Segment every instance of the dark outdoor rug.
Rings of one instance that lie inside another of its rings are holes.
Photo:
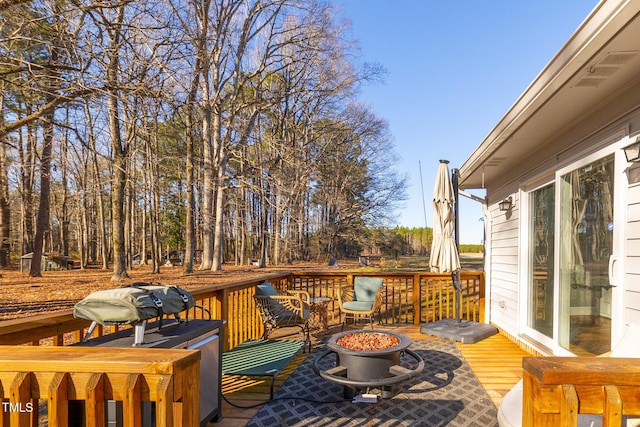
[[[492,427],[497,426],[497,412],[495,406],[473,373],[454,343],[443,339],[429,340],[414,340],[410,348],[422,356],[425,361],[425,370],[417,377],[395,385],[396,394],[390,399],[379,399],[377,403],[355,403],[344,399],[342,386],[323,379],[314,373],[310,363],[324,348],[316,348],[290,377],[283,384],[277,392],[274,400],[264,405],[247,425],[252,427],[265,426],[437,426],[471,426]],[[412,369],[415,362],[410,356],[403,356],[402,365]],[[321,361],[333,366],[336,360],[332,355]],[[371,393],[380,394],[379,390],[373,389]]]

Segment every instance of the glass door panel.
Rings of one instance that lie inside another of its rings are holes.
[[[608,273],[608,262],[613,250],[613,204],[614,156],[611,155],[563,175],[560,180],[560,304],[559,342],[561,346],[578,355],[597,355],[610,350],[611,330],[611,289]]]
[[[529,252],[530,256],[528,312],[528,326],[550,338],[553,337],[554,277],[554,252],[555,196],[554,183],[530,193],[530,237],[529,241],[531,245]]]

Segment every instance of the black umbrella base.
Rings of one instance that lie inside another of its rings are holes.
[[[458,341],[464,344],[472,344],[485,339],[499,332],[493,325],[485,324],[463,320],[458,321],[454,319],[443,319],[435,322],[426,323],[421,325],[420,332],[428,335],[450,340],[454,342]]]

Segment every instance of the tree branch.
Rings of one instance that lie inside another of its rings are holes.
[[[8,123],[0,128],[0,137],[3,137],[9,133],[14,131],[36,120],[53,108],[61,104],[75,100],[79,97],[87,95],[93,92],[95,89],[85,89],[78,91],[70,93],[72,94],[61,95],[56,97],[52,100],[44,105],[40,108],[27,116],[21,118],[12,123]]]

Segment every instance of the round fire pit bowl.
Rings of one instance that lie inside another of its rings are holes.
[[[407,337],[398,333],[387,331],[365,330],[357,330],[338,333],[331,336],[327,344],[329,349],[318,355],[312,364],[313,371],[324,379],[344,386],[344,398],[351,398],[361,389],[381,387],[383,398],[393,397],[393,385],[406,380],[418,374],[423,371],[425,363],[421,356],[408,349],[412,341]],[[409,355],[418,363],[414,370],[401,366],[401,357],[404,353]],[[335,366],[324,370],[319,367],[322,360],[331,354],[335,354],[336,358]]]

